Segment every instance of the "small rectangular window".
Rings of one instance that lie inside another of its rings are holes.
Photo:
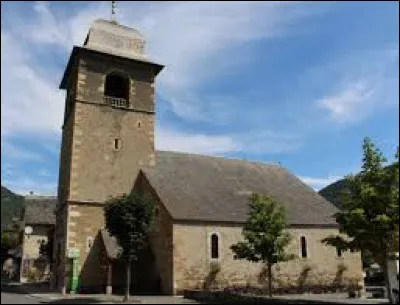
[[[342,250],[338,248],[337,249],[337,255],[338,257],[342,257]]]
[[[117,151],[121,150],[122,146],[122,140],[119,138],[115,138],[114,141],[114,150]]]
[[[306,258],[308,253],[307,252],[307,246],[306,239],[303,235],[300,240],[301,242],[301,256],[302,258]]]
[[[219,257],[219,246],[218,235],[214,233],[214,234],[211,235],[211,258],[214,259],[218,259]]]

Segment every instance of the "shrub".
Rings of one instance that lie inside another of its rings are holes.
[[[40,281],[41,277],[41,275],[39,271],[36,268],[32,267],[34,268],[30,268],[27,272],[27,279],[29,283],[34,283]]]

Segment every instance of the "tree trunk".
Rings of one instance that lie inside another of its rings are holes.
[[[272,273],[272,264],[267,263],[269,264],[267,264],[268,280],[268,296],[271,297],[272,297],[272,278],[273,280]]]
[[[392,287],[389,275],[388,264],[388,258],[386,255],[384,262],[383,270],[384,272],[386,287],[388,294],[388,299],[390,304],[395,304],[394,296],[393,294]]]
[[[125,293],[124,297],[123,302],[127,302],[129,301],[130,293],[131,275],[131,259],[128,258],[126,262],[126,282]]]

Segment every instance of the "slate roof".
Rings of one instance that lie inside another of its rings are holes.
[[[335,206],[324,198],[286,169],[278,165],[208,156],[164,151],[156,151],[156,166],[143,168],[142,171],[154,189],[161,199],[172,218],[176,220],[241,223],[245,222],[248,216],[248,199],[251,192],[255,192],[273,196],[285,206],[288,223],[292,225],[337,225],[332,215],[338,210]]]
[[[60,84],[60,89],[66,89],[67,85],[67,80],[71,69],[74,64],[74,59],[76,55],[89,52],[94,53],[107,54],[107,55],[120,57],[126,59],[132,60],[139,63],[150,64],[154,69],[155,74],[157,74],[162,70],[163,66],[150,59],[146,56],[144,51],[145,41],[144,37],[138,30],[121,25],[107,20],[97,19],[92,24],[90,28],[85,41],[82,47],[74,46]],[[134,47],[140,45],[142,47]]]
[[[84,44],[84,48],[96,50],[103,52],[138,60],[148,61],[144,53],[145,39],[143,35],[138,30],[121,25],[107,20],[97,19],[92,24],[89,30],[86,40]],[[141,44],[141,48],[135,48],[135,42]]]
[[[54,212],[56,207],[57,201],[57,197],[33,196],[25,196],[24,210],[23,221],[27,224],[38,224],[51,225],[55,224],[55,220],[56,220]]]

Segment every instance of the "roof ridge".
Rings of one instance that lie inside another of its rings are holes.
[[[144,36],[142,32],[141,32],[137,29],[133,27],[130,27],[126,25],[120,24],[122,23],[115,22],[101,18],[99,18],[95,20],[94,21],[91,25],[90,28],[94,26],[96,24],[106,24],[109,26],[122,28],[126,31],[131,31],[135,32],[144,39]]]
[[[53,196],[39,195],[28,195],[24,196],[25,198],[26,199],[57,199],[57,196]]]
[[[169,153],[179,155],[183,155],[190,156],[207,158],[212,159],[218,159],[224,161],[236,161],[241,163],[256,164],[266,166],[273,166],[275,167],[284,169],[285,168],[278,163],[268,162],[267,162],[259,160],[254,160],[240,159],[236,157],[230,157],[214,155],[208,155],[196,153],[191,153],[175,151],[157,150],[156,149],[156,153]],[[156,162],[157,164],[157,159]]]

